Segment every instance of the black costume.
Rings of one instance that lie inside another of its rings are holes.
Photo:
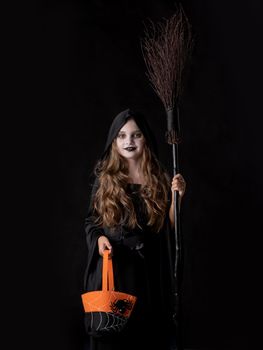
[[[92,192],[89,213],[85,221],[85,228],[88,250],[88,260],[85,275],[84,291],[89,291],[101,289],[101,277],[102,259],[98,251],[98,238],[102,235],[108,237],[113,248],[113,261],[115,285],[115,290],[132,294],[138,297],[134,310],[125,330],[121,333],[114,336],[96,339],[90,338],[89,350],[113,350],[128,349],[139,350],[149,348],[165,350],[170,349],[169,344],[174,332],[172,317],[172,305],[173,301],[172,288],[172,266],[174,259],[174,244],[168,214],[170,202],[167,206],[167,212],[163,227],[159,233],[153,232],[151,227],[147,226],[147,216],[145,204],[140,194],[140,184],[127,184],[126,192],[132,200],[136,214],[137,220],[141,228],[129,229],[124,224],[119,226],[112,232],[106,227],[98,227],[95,223],[95,215],[92,210],[92,199],[98,187],[98,183],[95,179]],[[145,119],[139,114],[128,109],[118,114],[114,120],[110,129],[104,152],[101,159],[108,156],[111,144],[124,124],[132,117],[142,132],[152,153],[156,154],[156,144]]]

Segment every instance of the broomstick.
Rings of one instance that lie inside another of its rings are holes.
[[[166,112],[167,120],[166,142],[172,146],[173,166],[173,176],[179,173],[178,146],[181,141],[182,137],[179,118],[179,110],[184,82],[183,80],[185,71],[186,64],[189,59],[192,52],[193,43],[190,24],[180,4],[171,18],[155,24],[151,21],[151,29],[145,29],[145,36],[141,41],[143,57],[147,68],[147,75],[154,90],[161,100]],[[173,292],[175,297],[174,302],[173,318],[177,334],[176,337],[177,349],[181,348],[181,336],[179,329],[180,282],[181,274],[181,253],[182,247],[181,240],[178,191],[174,191],[174,213],[175,225],[174,229],[175,241],[175,257],[173,275],[174,288]]]

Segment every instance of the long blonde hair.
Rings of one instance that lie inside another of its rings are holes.
[[[130,228],[134,228],[139,225],[137,221],[134,207],[131,199],[125,190],[127,186],[128,178],[128,164],[125,158],[118,153],[115,139],[112,144],[110,151],[109,156],[99,163],[96,169],[96,173],[99,181],[99,186],[94,198],[94,209],[98,217],[97,221],[98,225],[113,228],[120,224],[124,224]],[[146,143],[142,155],[141,167],[146,185],[142,185],[140,191],[146,205],[148,220],[147,225],[152,227],[156,232],[160,231],[164,222],[168,201],[168,194],[170,189],[169,178],[168,174],[164,171],[155,156],[151,152]]]

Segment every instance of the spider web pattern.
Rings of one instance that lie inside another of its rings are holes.
[[[86,313],[85,318],[85,325],[88,332],[89,333],[93,335],[104,335],[119,332],[123,329],[127,322],[128,318],[108,312],[89,312],[91,313]]]

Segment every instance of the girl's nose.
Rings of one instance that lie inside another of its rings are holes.
[[[131,144],[134,142],[134,139],[132,135],[129,135],[127,139],[128,143]]]

